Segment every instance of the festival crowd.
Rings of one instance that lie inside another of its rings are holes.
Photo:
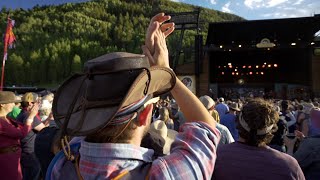
[[[214,100],[208,95],[197,97],[178,79],[170,67],[166,39],[174,30],[174,23],[166,23],[171,17],[160,13],[152,18],[146,34],[145,43],[142,47],[143,55],[124,52],[109,53],[91,60],[85,63],[83,72],[69,78],[55,92],[42,95],[32,92],[20,95],[7,91],[0,91],[0,169],[1,179],[15,180],[22,179],[28,180],[47,179],[193,179],[298,179],[320,179],[320,113],[319,98],[312,101],[302,101],[279,100],[250,97],[233,101],[222,98]]]

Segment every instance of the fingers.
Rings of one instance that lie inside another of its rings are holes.
[[[151,20],[150,24],[157,21],[158,22],[161,24],[165,22],[166,21],[170,20],[171,18],[171,16],[167,15],[163,14],[165,13],[160,13],[156,15],[151,19]]]
[[[304,138],[305,136],[301,131],[295,130],[294,134],[295,132],[295,134],[300,140]]]
[[[151,53],[152,55],[154,52],[154,38],[155,32],[156,32],[158,28],[159,30],[160,24],[157,22],[152,22],[154,23],[150,23],[149,28],[148,26],[146,37],[145,44]]]
[[[174,28],[175,24],[172,22],[170,23],[168,23],[161,25],[160,30],[161,28],[161,31],[165,34],[165,38],[166,37],[172,33],[174,31],[175,27]]]
[[[39,109],[39,104],[37,103],[35,103],[31,109],[31,111],[38,111]]]

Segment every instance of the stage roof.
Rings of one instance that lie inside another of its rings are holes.
[[[269,39],[271,43],[273,43],[278,47],[287,46],[293,43],[302,46],[307,46],[314,41],[315,37],[314,34],[320,30],[320,14],[310,17],[282,19],[258,20],[248,21],[232,22],[210,23],[208,33],[206,44],[207,47],[218,48],[221,46],[238,47],[241,43],[242,47],[255,47],[258,42],[259,44],[261,40],[265,38]]]

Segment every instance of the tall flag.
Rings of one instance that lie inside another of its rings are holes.
[[[12,48],[13,44],[14,43],[16,39],[14,34],[12,30],[14,26],[15,23],[16,22],[8,17],[7,24],[6,32],[4,38],[4,60],[7,60],[7,53],[8,47],[11,48]]]
[[[2,68],[1,77],[0,91],[2,91],[4,86],[4,79],[5,63],[7,59],[7,53],[8,47],[11,48],[16,39],[14,34],[12,30],[15,23],[15,21],[9,18],[9,14],[8,16],[7,25],[5,34],[4,39],[4,52]]]

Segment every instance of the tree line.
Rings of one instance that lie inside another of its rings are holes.
[[[125,51],[135,53],[141,53],[141,45],[144,43],[145,31],[151,17],[158,12],[185,12],[194,10],[195,6],[164,0],[95,0],[89,2],[73,4],[69,3],[57,6],[36,6],[30,10],[18,9],[13,10],[3,7],[0,12],[0,32],[4,34],[7,14],[16,22],[13,30],[16,36],[17,40],[15,48],[8,50],[8,58],[5,69],[5,86],[15,85],[17,86],[26,85],[53,84],[58,84],[72,74],[81,71],[83,65],[86,61],[98,56],[111,52],[120,51]],[[206,22],[233,21],[243,20],[241,17],[213,10],[203,8],[201,12],[201,19]],[[183,47],[193,46],[195,31],[186,31],[183,43]],[[179,33],[175,33],[168,39],[168,46],[171,52],[174,52],[176,46],[175,42],[179,37]],[[202,34],[206,36],[208,26],[205,24]],[[1,58],[4,51],[0,51]],[[4,49],[2,42],[0,48]]]

